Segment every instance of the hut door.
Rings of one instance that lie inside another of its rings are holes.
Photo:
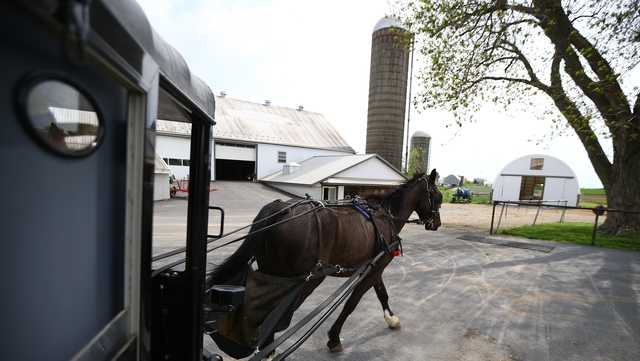
[[[545,177],[527,176],[522,177],[519,200],[543,200],[544,196],[545,181]]]

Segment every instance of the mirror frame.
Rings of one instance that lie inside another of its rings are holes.
[[[82,86],[68,76],[57,73],[49,73],[41,72],[41,73],[29,75],[19,81],[15,92],[16,96],[15,100],[16,110],[23,126],[32,139],[42,148],[47,151],[56,155],[66,158],[83,158],[88,156],[95,152],[102,145],[105,135],[105,119],[97,102],[93,96]],[[96,145],[74,152],[66,152],[56,148],[40,135],[32,123],[28,108],[28,101],[31,91],[40,84],[47,81],[57,81],[71,87],[87,99],[93,108],[98,118],[98,130],[95,141]]]

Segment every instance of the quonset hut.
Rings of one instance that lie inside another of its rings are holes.
[[[410,51],[409,45],[412,34],[406,30],[398,20],[388,17],[384,17],[375,25],[372,37],[369,92],[367,124],[366,154],[377,153],[397,169],[401,169],[402,163],[407,86]]]
[[[573,206],[577,204],[579,192],[579,185],[574,172],[566,163],[555,157],[544,155],[535,154],[521,157],[511,162],[504,167],[496,179],[493,186],[493,200],[510,201],[541,201],[547,204],[555,204]]]

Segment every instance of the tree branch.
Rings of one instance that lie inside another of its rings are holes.
[[[581,112],[576,104],[571,100],[563,89],[560,69],[562,58],[561,51],[557,48],[552,59],[550,78],[551,85],[545,93],[554,101],[554,103],[564,117],[577,134],[585,149],[597,174],[605,186],[609,183],[612,170],[612,165],[602,147],[595,133],[589,124],[589,120]]]
[[[533,85],[540,89],[544,90],[549,87],[541,82],[535,72],[532,66],[526,57],[518,47],[513,43],[503,39],[501,43],[509,47],[507,48],[500,46],[499,47],[506,51],[516,54],[517,58],[518,58],[525,68],[530,78]]]
[[[532,86],[537,87],[530,79],[518,78],[514,78],[498,76],[484,76],[472,81],[470,81],[468,86],[463,89],[461,93],[467,92],[472,88],[480,83],[488,80],[493,81],[506,81],[511,82],[520,83]]]

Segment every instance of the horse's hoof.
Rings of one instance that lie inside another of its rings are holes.
[[[398,317],[394,315],[388,315],[385,311],[384,318],[387,324],[390,329],[396,329],[400,328],[400,321]]]
[[[330,352],[333,353],[338,353],[343,351],[343,347],[340,341],[335,342],[330,340],[327,343],[327,347],[328,347]]]
[[[274,349],[274,351],[270,353],[267,357],[262,359],[262,361],[271,361],[278,355],[276,351]]]

